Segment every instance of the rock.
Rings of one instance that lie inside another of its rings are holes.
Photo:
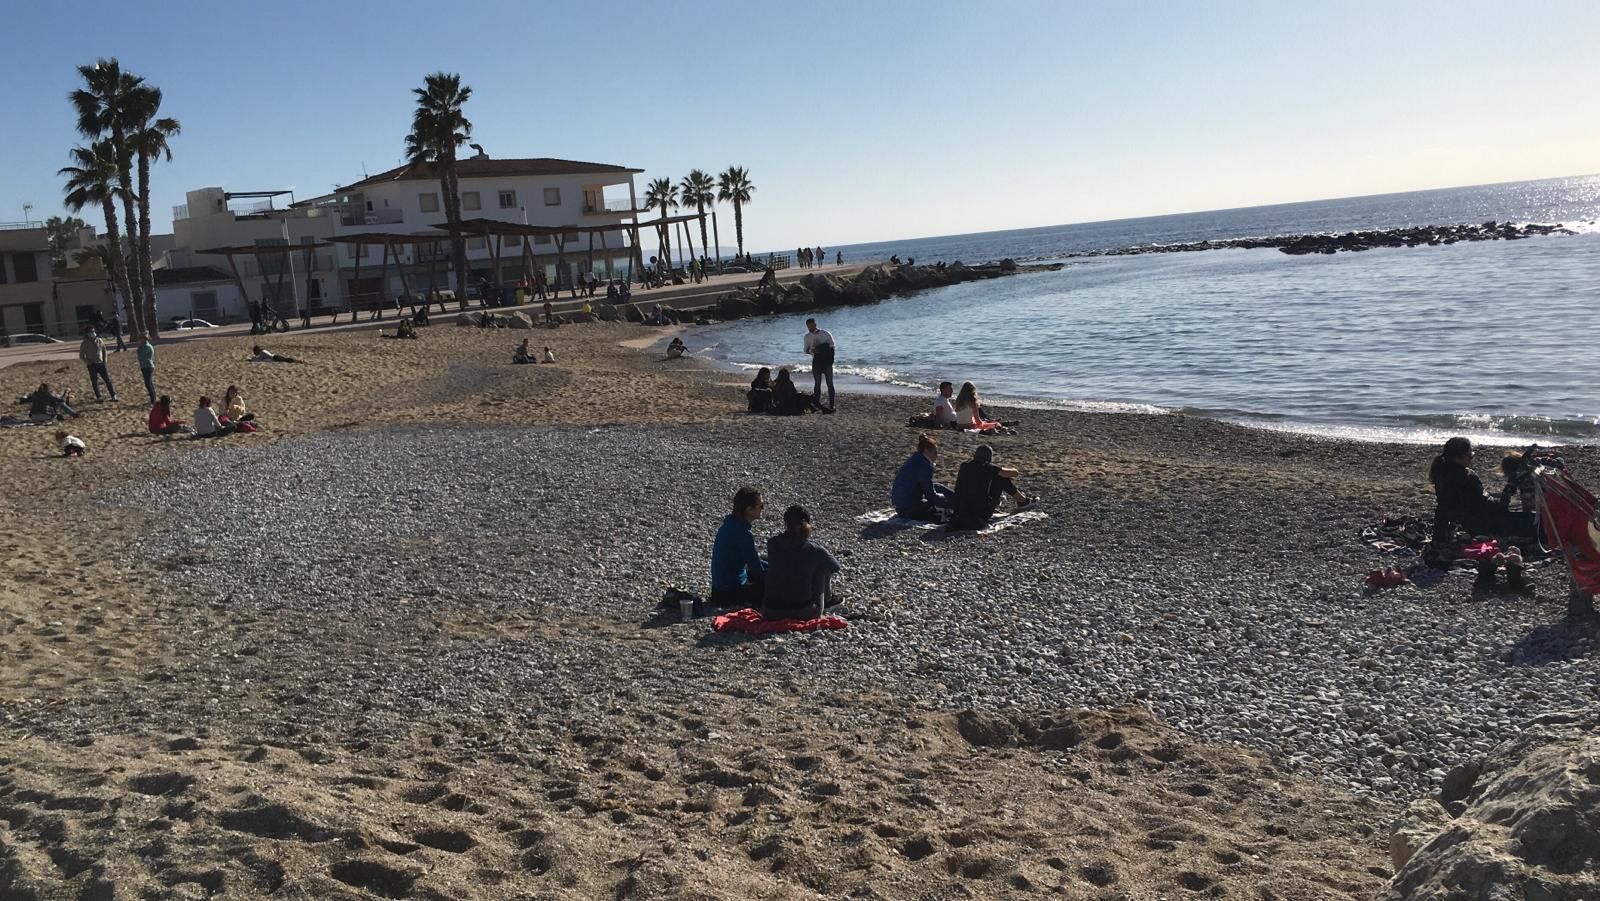
[[[1015,743],[1016,735],[1015,726],[1006,719],[969,709],[958,714],[956,723],[959,734],[973,745],[980,747],[1005,747]]]
[[[603,304],[597,310],[597,315],[600,320],[608,322],[614,322],[622,319],[623,315],[618,306],[613,304]]]
[[[1491,752],[1476,780],[1475,795],[1460,817],[1422,844],[1391,882],[1388,901],[1587,901],[1600,897],[1600,711],[1581,716],[1561,717],[1526,725],[1520,735]],[[1459,790],[1464,774],[1452,788]]]
[[[524,312],[514,312],[503,318],[507,327],[513,329],[532,329],[534,324],[530,316]]]
[[[1001,261],[999,265],[1000,271],[1008,273],[1015,272],[1017,268],[1017,264],[1014,259],[1006,258]]]
[[[1421,847],[1441,832],[1451,821],[1449,814],[1438,802],[1430,798],[1420,798],[1413,802],[1399,817],[1392,828],[1389,845],[1392,867],[1397,872],[1412,858]]]
[[[721,319],[738,319],[747,318],[756,315],[759,311],[756,303],[750,300],[731,295],[720,300],[717,305],[717,316]]]
[[[1471,796],[1473,788],[1482,772],[1483,761],[1479,760],[1471,760],[1452,768],[1446,773],[1438,794],[1438,802],[1448,808],[1453,803],[1465,800]]]
[[[459,312],[455,320],[455,324],[460,327],[469,327],[477,325],[473,314],[466,312]]]

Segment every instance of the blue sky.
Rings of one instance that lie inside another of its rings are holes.
[[[155,170],[155,210],[183,202],[183,191],[213,184],[237,191],[289,187],[307,197],[398,163],[415,87],[430,70],[457,71],[475,91],[468,109],[478,141],[496,157],[549,156],[627,164],[676,180],[691,168],[749,167],[758,190],[746,213],[746,244],[753,249],[852,243],[1448,186],[1600,172],[1600,2],[1361,2],[1311,8],[1281,3],[942,2],[541,4],[487,0],[443,5],[405,2],[196,2],[60,4],[12,0],[0,38],[0,97],[7,121],[0,153],[0,222],[61,212],[58,170],[77,137],[66,96],[76,83],[75,65],[110,55],[165,90],[164,112],[183,122],[173,161]],[[731,211],[722,215],[724,246],[732,244]]]

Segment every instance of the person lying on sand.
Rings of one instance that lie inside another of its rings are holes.
[[[82,439],[63,430],[58,430],[54,435],[60,445],[63,458],[82,457],[86,451],[86,446]]]
[[[283,354],[275,354],[266,350],[259,345],[253,345],[251,362],[292,363],[302,362],[296,358]]]
[[[739,488],[733,499],[732,513],[724,518],[715,535],[711,557],[712,580],[710,600],[717,606],[739,608],[758,607],[762,604],[767,563],[759,556],[752,530],[753,524],[762,514],[764,500],[756,489],[747,486]]]
[[[832,577],[841,571],[840,565],[826,548],[810,540],[813,533],[812,517],[804,507],[795,505],[788,508],[784,515],[785,531],[768,539],[768,563],[761,611],[764,618],[817,617],[838,602],[830,590]]]
[[[530,347],[530,339],[524,338],[514,350],[512,364],[532,364],[537,363],[537,359],[533,354]]]
[[[976,530],[986,526],[998,510],[1005,495],[1012,495],[1019,512],[1036,503],[1019,489],[1014,481],[1020,474],[1018,470],[993,463],[993,449],[987,445],[981,445],[975,451],[972,459],[960,465],[953,498],[953,517],[947,528],[954,530]]]
[[[902,464],[893,482],[891,500],[897,515],[924,521],[937,521],[943,518],[954,505],[954,492],[949,488],[934,481],[934,476],[939,450],[936,440],[930,434],[919,435],[916,451]]]
[[[51,422],[65,415],[75,418],[81,416],[70,404],[70,392],[64,392],[59,395],[53,393],[47,383],[41,382],[35,391],[23,398],[23,402],[29,404],[29,419],[36,423]]]
[[[787,368],[780,368],[772,387],[772,403],[771,412],[778,415],[800,415],[810,411],[825,411],[812,395],[798,391]]]
[[[193,431],[185,422],[171,419],[171,399],[169,395],[162,395],[151,408],[147,421],[148,429],[151,434],[167,435]]]

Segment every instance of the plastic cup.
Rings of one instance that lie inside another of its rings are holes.
[[[693,618],[693,601],[687,597],[680,600],[680,621],[687,622]]]

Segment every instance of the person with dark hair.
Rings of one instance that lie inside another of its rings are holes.
[[[41,382],[36,391],[26,396],[25,400],[29,405],[29,419],[35,423],[53,422],[64,415],[76,418],[81,415],[70,405],[70,392],[64,392],[59,395],[55,394],[47,383]]]
[[[519,345],[514,348],[512,364],[535,364],[538,362],[534,351],[531,350],[530,343],[530,339],[524,338]]]
[[[754,413],[767,413],[772,409],[774,394],[769,367],[761,367],[752,382],[747,395],[747,412]]]
[[[921,434],[918,440],[916,451],[904,462],[897,473],[892,487],[891,500],[897,515],[925,521],[937,521],[954,505],[954,492],[949,488],[934,481],[935,466],[939,455],[939,449],[936,440],[931,435]]]
[[[197,408],[193,416],[195,434],[200,437],[219,437],[237,431],[237,425],[231,421],[225,422],[212,407],[212,402],[209,396],[201,396],[198,401]]]
[[[222,405],[222,416],[226,417],[229,422],[236,423],[253,422],[255,418],[253,413],[249,412],[244,398],[237,385],[229,385],[226,389]]]
[[[756,489],[747,486],[739,488],[733,499],[732,513],[724,518],[715,535],[711,557],[711,601],[718,606],[743,608],[761,606],[767,564],[759,556],[752,530],[753,524],[762,514],[764,500]]]
[[[957,425],[957,414],[951,400],[954,390],[952,383],[948,381],[942,381],[939,385],[931,415],[931,424],[937,428],[951,428]]]
[[[780,368],[776,378],[772,384],[772,402],[771,412],[781,415],[800,415],[812,410],[823,411],[813,395],[803,393],[798,391],[787,368]]]
[[[1505,482],[1499,500],[1500,506],[1509,510],[1512,497],[1520,497],[1520,509],[1529,512],[1536,511],[1536,497],[1534,471],[1534,461],[1519,451],[1510,451],[1501,460],[1501,472]]]
[[[182,421],[171,419],[171,397],[163,394],[151,408],[147,422],[150,434],[169,435],[192,430]]]
[[[836,343],[831,333],[818,327],[815,319],[809,317],[806,321],[808,332],[804,339],[803,350],[812,357],[811,367],[814,379],[813,396],[819,404],[823,382],[826,378],[829,401],[827,412],[832,412],[836,401],[833,375],[836,347]]]
[[[768,564],[762,608],[762,615],[768,619],[821,616],[825,610],[837,603],[830,589],[832,577],[841,571],[839,563],[824,547],[809,540],[813,532],[812,516],[803,506],[795,505],[788,508],[784,513],[785,531],[768,539]]]
[[[101,401],[99,382],[104,381],[110,400],[114,402],[118,399],[106,365],[106,351],[94,328],[90,328],[85,331],[83,340],[80,346],[79,357],[86,367],[96,401]]]
[[[1514,513],[1496,504],[1486,496],[1481,480],[1470,468],[1474,452],[1470,440],[1460,435],[1448,440],[1430,466],[1428,478],[1436,493],[1436,506],[1433,535],[1437,544],[1450,541],[1458,527],[1473,535],[1532,536],[1537,534],[1534,511],[1525,511]]]
[[[250,362],[293,363],[302,362],[296,358],[285,354],[278,354],[265,350],[261,345],[253,345],[251,354]]]
[[[153,333],[144,336],[144,340],[137,350],[137,358],[143,381],[147,391],[149,401],[152,405],[158,400],[154,380],[155,354],[155,347],[153,343]]]
[[[975,451],[972,459],[960,465],[953,498],[953,517],[947,528],[955,530],[976,530],[986,526],[999,508],[1005,495],[1015,497],[1016,509],[1020,512],[1036,503],[1018,488],[1014,481],[1020,474],[1018,470],[993,463],[993,449],[987,445],[981,445]]]

